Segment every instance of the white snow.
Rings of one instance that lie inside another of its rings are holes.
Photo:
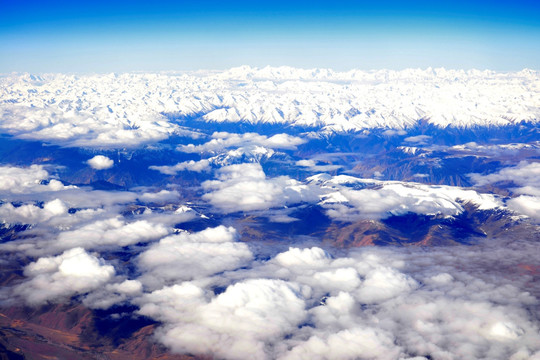
[[[263,68],[241,67],[219,72],[148,74],[134,73],[78,76],[58,74],[48,74],[35,78],[23,73],[0,76],[0,132],[13,134],[21,138],[36,139],[74,146],[97,147],[133,147],[162,140],[177,132],[194,136],[165,115],[196,116],[202,121],[268,123],[318,127],[325,131],[358,131],[371,128],[404,129],[422,119],[440,127],[453,126],[462,127],[512,124],[522,121],[538,122],[540,112],[540,77],[537,71],[526,70],[510,73],[471,70],[421,69],[335,72],[327,69]]]

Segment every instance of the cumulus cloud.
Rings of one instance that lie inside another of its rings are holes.
[[[118,217],[101,220],[96,221],[73,230],[61,232],[54,243],[48,245],[58,249],[68,249],[74,247],[82,247],[88,249],[104,246],[125,246],[155,239],[165,236],[170,232],[169,228],[161,224],[155,224],[145,220],[141,220],[127,223],[124,219]]]
[[[113,167],[114,163],[115,162],[111,159],[105,156],[101,155],[97,155],[87,161],[87,164],[94,169],[99,170],[109,169],[109,168]]]
[[[77,294],[82,294],[100,287],[112,280],[115,274],[115,270],[112,265],[108,265],[101,259],[88,253],[83,248],[73,248],[55,257],[47,257],[41,258],[25,267],[24,273],[29,279],[13,289],[14,294],[24,299],[28,304],[35,305],[39,305],[49,301],[52,302],[59,301]]]
[[[140,313],[167,322],[171,321],[170,314],[176,314],[176,319],[181,320],[164,327],[157,337],[174,351],[184,353],[210,354],[230,359],[240,359],[244,358],[261,359],[269,358],[267,344],[272,341],[277,342],[285,335],[294,331],[306,316],[304,296],[307,290],[296,284],[270,279],[254,279],[237,283],[228,287],[226,291],[206,303],[202,289],[186,283],[180,286],[159,290],[142,299]]]
[[[227,212],[261,210],[304,202],[318,202],[319,189],[301,183],[286,176],[282,176],[274,178],[267,178],[260,164],[238,164],[221,168],[216,172],[217,180],[207,181],[202,184],[203,188],[209,192],[202,197],[220,211]]]
[[[227,148],[234,147],[259,146],[266,147],[272,149],[278,149],[295,150],[298,145],[304,144],[307,141],[301,138],[283,133],[274,135],[269,137],[255,133],[247,133],[239,134],[224,132],[214,132],[210,141],[201,145],[195,145],[191,144],[187,145],[182,145],[177,148],[180,151],[190,153],[213,153],[220,152]]]
[[[183,233],[166,237],[150,247],[138,257],[138,265],[145,273],[141,281],[151,287],[156,287],[161,284],[182,280],[192,280],[229,270],[233,270],[251,261],[253,256],[247,245],[243,243],[236,242],[237,234],[235,228],[220,226],[215,228],[209,228],[197,233]]]
[[[399,348],[394,342],[394,338],[391,333],[367,327],[358,327],[342,330],[332,334],[325,333],[318,335],[313,335],[306,341],[295,346],[280,359],[313,359],[317,360],[330,359],[342,360],[363,358],[366,359],[386,359],[390,360],[399,358],[400,353]]]
[[[321,248],[291,248],[266,261],[257,260],[247,267],[238,270],[165,287],[143,295],[134,301],[140,306],[140,313],[160,321],[163,325],[156,333],[157,339],[178,353],[207,354],[227,359],[240,359],[248,357],[255,359],[352,359],[356,358],[393,359],[459,358],[526,359],[540,355],[539,318],[525,309],[537,304],[540,287],[531,285],[530,279],[521,274],[517,265],[523,261],[534,261],[538,243],[512,242],[510,246],[493,241],[473,247],[457,246],[426,250],[415,249],[363,248],[338,256],[332,256]],[[216,283],[225,289],[221,292],[211,291]]]
[[[282,207],[292,204],[309,203],[317,203],[326,209],[327,215],[340,221],[355,221],[361,219],[380,219],[395,215],[401,215],[411,212],[430,215],[454,216],[464,212],[462,203],[472,203],[481,210],[504,208],[504,204],[499,197],[453,186],[435,186],[416,183],[363,179],[341,175],[332,177],[326,174],[321,174],[310,177],[303,183],[285,176],[267,178],[260,164],[239,164],[221,168],[216,173],[217,180],[206,181],[202,185],[205,190],[210,191],[202,197],[220,211],[227,212],[265,210]],[[269,212],[268,217],[283,218],[284,222],[294,221],[286,214],[276,214]]]
[[[17,194],[22,194],[36,192],[56,191],[75,188],[74,186],[65,186],[59,181],[55,179],[50,179],[49,173],[40,165],[32,165],[26,168],[6,166],[0,167],[0,192],[3,192]]]
[[[522,195],[515,198],[509,199],[506,203],[509,209],[521,214],[528,216],[538,222],[540,222],[540,196],[534,196]]]
[[[175,175],[179,172],[183,171],[206,172],[211,169],[211,162],[207,159],[203,159],[199,161],[193,161],[193,160],[182,162],[172,166],[150,166],[149,169],[156,170],[164,174],[169,175]]]
[[[26,254],[32,256],[50,254],[57,254],[68,249],[79,247],[85,249],[112,249],[152,241],[172,233],[171,223],[178,223],[186,219],[191,219],[193,216],[176,214],[163,215],[155,217],[141,215],[139,219],[128,221],[117,213],[104,211],[84,210],[73,215],[69,214],[59,219],[52,219],[47,222],[39,223],[25,232],[21,240],[1,244],[0,250]]]
[[[200,215],[190,209],[177,206],[180,195],[177,190],[164,190],[156,191],[150,188],[136,188],[131,191],[106,191],[64,186],[59,181],[55,183],[41,166],[34,166],[27,168],[6,167],[0,177],[6,192],[2,192],[2,200],[7,202],[0,205],[0,214],[4,228],[19,224],[31,225],[23,230],[17,241],[0,243],[0,250],[16,253],[22,253],[33,256],[54,255],[71,248],[80,247],[87,249],[107,248],[128,246],[161,238],[171,233],[175,225],[192,219]]]
[[[33,224],[46,222],[55,217],[64,216],[68,213],[68,208],[64,202],[60,199],[56,199],[46,203],[42,207],[31,204],[27,204],[16,207],[9,203],[0,206],[0,218],[5,222],[10,223]]]

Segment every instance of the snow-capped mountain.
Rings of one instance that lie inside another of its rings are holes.
[[[338,73],[328,69],[262,68],[241,67],[219,72],[83,75],[46,74],[38,76],[26,74],[10,74],[0,77],[0,130],[27,139],[36,139],[73,146],[100,147],[133,147],[141,144],[163,140],[174,134],[198,136],[182,127],[179,118],[221,123],[273,124],[335,132],[357,132],[367,129],[407,129],[423,121],[441,128],[450,127],[499,126],[516,124],[522,121],[536,123],[540,117],[540,76],[537,71],[527,70],[510,73],[437,69],[392,71],[386,70],[368,72],[356,70]]]

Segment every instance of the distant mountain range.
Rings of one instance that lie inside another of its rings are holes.
[[[174,134],[197,135],[185,129],[175,119],[188,119],[217,123],[276,124],[326,132],[357,132],[367,129],[387,129],[406,130],[424,122],[443,128],[450,127],[500,126],[537,122],[540,117],[540,83],[538,71],[529,70],[509,73],[436,69],[392,71],[386,70],[368,72],[356,70],[341,73],[325,69],[302,70],[288,67],[264,68],[239,67],[225,71],[177,73],[82,75],[45,74],[39,76],[27,74],[7,74],[0,77],[0,130],[21,137],[77,146],[98,147],[133,147],[139,144],[162,140]]]

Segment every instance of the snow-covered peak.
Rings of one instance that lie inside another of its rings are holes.
[[[133,147],[150,142],[156,142],[183,131],[169,115],[194,117],[206,122],[245,122],[253,124],[266,123],[315,128],[328,132],[356,132],[372,128],[407,129],[422,120],[441,127],[503,126],[523,121],[537,122],[540,117],[540,77],[539,72],[527,69],[512,73],[473,70],[421,69],[337,72],[327,69],[299,69],[288,67],[273,67],[255,68],[245,66],[223,71],[200,71],[195,73],[74,75],[54,74],[35,75],[25,74],[10,74],[0,77],[0,132],[9,133],[22,138],[38,139],[73,146],[98,147]]]

